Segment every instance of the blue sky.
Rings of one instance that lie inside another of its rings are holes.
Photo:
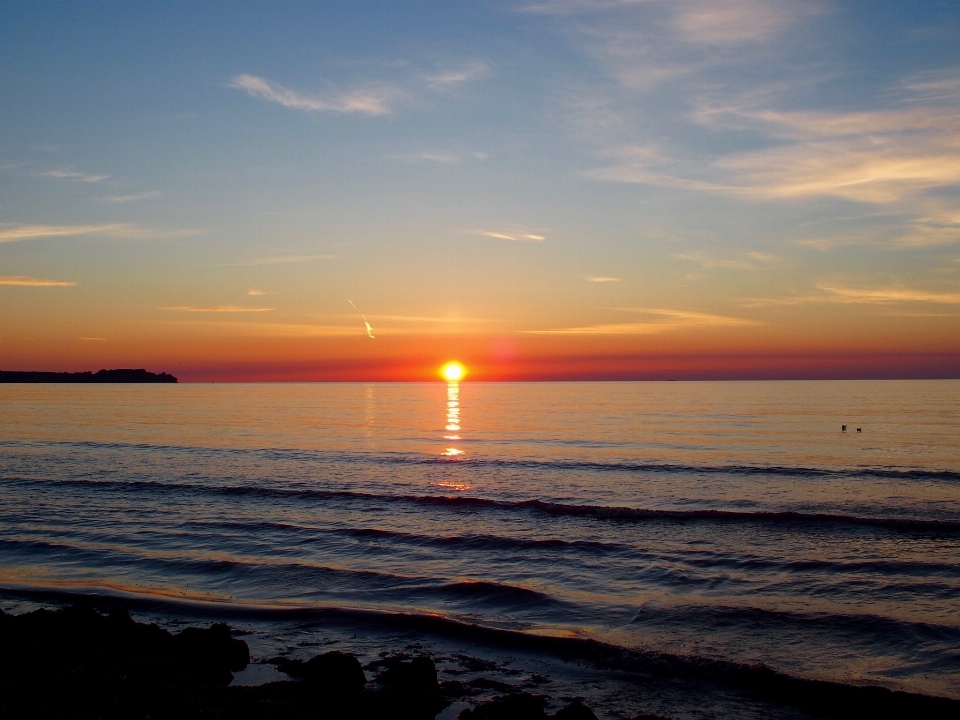
[[[957,3],[559,0],[540,3],[0,3],[0,359],[4,364],[183,363],[204,378],[231,359],[262,368],[284,356],[401,359],[423,346],[485,358],[508,342],[517,354],[637,357],[666,354],[920,353],[955,359],[960,348],[960,7]],[[379,332],[368,339],[360,314]]]

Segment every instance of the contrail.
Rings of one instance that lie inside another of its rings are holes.
[[[374,334],[371,326],[363,314],[361,314],[361,318],[363,319],[367,334],[370,339],[376,339]],[[347,299],[348,303],[356,309],[358,309],[356,305],[348,298]]]

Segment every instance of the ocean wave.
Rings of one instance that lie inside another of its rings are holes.
[[[436,507],[466,510],[490,510],[509,513],[530,512],[548,516],[580,518],[619,523],[643,523],[650,522],[739,524],[802,528],[865,528],[936,537],[960,537],[960,520],[927,519],[910,517],[887,517],[787,510],[747,511],[711,509],[654,509],[556,502],[538,499],[510,500],[465,496],[371,493],[349,490],[296,486],[230,485],[132,480],[49,480],[6,476],[0,478],[0,483],[73,485],[85,488],[108,488],[121,492],[182,493],[239,497],[259,497],[281,499],[336,499],[374,503],[401,503],[424,507]]]
[[[337,499],[367,502],[385,502],[473,510],[492,510],[502,512],[530,512],[557,517],[574,517],[610,522],[633,523],[653,522],[769,525],[781,527],[864,527],[904,533],[950,537],[960,536],[960,521],[899,517],[879,517],[786,510],[750,511],[704,509],[678,510],[635,508],[618,506],[562,503],[536,499],[522,500],[502,500],[461,495],[429,495],[370,493],[351,490],[297,487],[268,487],[261,485],[231,485],[133,480],[42,480],[6,476],[0,478],[0,482],[8,482],[79,486],[85,488],[103,487],[121,491],[144,491],[168,494],[172,491],[191,494],[300,499]]]
[[[691,464],[687,463],[579,460],[568,458],[549,459],[486,457],[444,457],[419,453],[389,452],[372,453],[319,450],[260,448],[216,448],[195,446],[123,443],[42,441],[0,441],[0,447],[65,447],[116,450],[137,450],[153,452],[183,453],[213,457],[228,455],[262,457],[266,459],[307,462],[338,462],[345,463],[444,466],[452,464],[468,467],[495,467],[555,471],[563,470],[620,473],[662,473],[671,474],[753,476],[759,475],[804,478],[874,478],[879,479],[960,482],[960,470],[880,466],[861,466],[834,468],[799,466],[733,464]]]
[[[457,603],[466,611],[495,609],[500,612],[546,610],[579,617],[582,609],[572,603],[540,591],[505,582],[486,580],[462,580],[406,575],[390,572],[311,563],[300,561],[254,561],[242,558],[229,558],[198,551],[191,557],[173,551],[133,549],[126,547],[111,547],[61,541],[0,539],[0,551],[9,557],[24,556],[35,562],[45,555],[69,562],[81,562],[88,568],[108,567],[114,573],[119,569],[134,567],[139,571],[159,573],[161,577],[202,578],[215,585],[224,577],[242,578],[244,584],[256,586],[268,580],[272,587],[279,579],[298,588],[298,594],[311,594],[318,597],[354,599],[357,603],[391,601],[400,605],[416,604],[429,606],[435,603]]]
[[[868,613],[811,611],[801,612],[745,605],[694,603],[670,604],[650,601],[641,607],[627,625],[642,626],[648,623],[660,630],[672,626],[685,629],[693,627],[731,627],[735,625],[747,627],[753,631],[771,629],[782,635],[789,627],[797,636],[810,637],[826,635],[845,638],[850,645],[892,646],[905,643],[912,647],[932,643],[951,645],[960,644],[960,625],[910,620]]]

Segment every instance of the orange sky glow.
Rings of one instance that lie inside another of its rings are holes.
[[[960,81],[949,4],[885,13],[818,2],[731,1],[718,16],[701,2],[531,2],[529,8],[442,2],[419,13],[388,3],[348,11],[343,3],[246,7],[209,21],[212,5],[77,5],[70,12],[13,4],[1,11],[4,70],[0,106],[0,369],[73,371],[131,367],[170,372],[184,381],[438,380],[437,367],[455,357],[469,367],[468,381],[501,380],[960,377]]]

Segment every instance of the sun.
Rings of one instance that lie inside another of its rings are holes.
[[[455,382],[464,378],[467,372],[466,367],[457,361],[449,361],[440,368],[440,375],[448,382]]]

